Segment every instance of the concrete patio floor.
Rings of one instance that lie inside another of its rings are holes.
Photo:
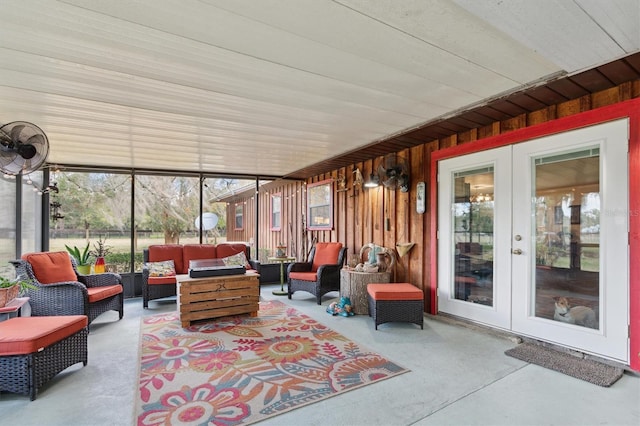
[[[503,352],[517,343],[503,336],[427,317],[423,330],[413,324],[395,323],[381,325],[377,332],[370,317],[360,315],[348,318],[328,315],[325,310],[335,292],[325,297],[320,307],[311,294],[299,292],[289,301],[286,296],[273,296],[272,291],[280,286],[268,285],[262,287],[261,298],[280,300],[411,371],[407,373],[294,410],[259,423],[266,425],[561,425],[640,425],[640,375],[628,372],[610,388],[604,388],[506,356]],[[126,299],[124,320],[117,321],[117,312],[105,313],[92,324],[89,340],[89,362],[87,366],[74,365],[57,376],[41,390],[36,401],[31,402],[27,396],[0,393],[0,425],[135,425],[133,414],[136,385],[140,320],[142,316],[176,310],[174,301],[150,302],[150,309],[144,311],[141,299]]]

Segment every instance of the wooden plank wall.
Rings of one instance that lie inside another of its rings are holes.
[[[303,231],[303,219],[306,215],[306,192],[304,183],[282,181],[269,191],[283,193],[283,229],[279,234],[269,230],[268,191],[260,192],[261,216],[259,221],[260,247],[275,251],[275,243],[282,239],[290,246],[293,240],[297,249],[295,255],[299,260],[304,259],[312,244],[317,241],[342,241],[351,253],[358,253],[363,245],[370,242],[392,248],[399,242],[412,242],[416,244],[406,256],[399,259],[395,273],[395,282],[410,282],[424,290],[426,306],[429,306],[430,254],[429,224],[432,219],[429,214],[429,204],[424,214],[416,214],[416,184],[421,181],[427,183],[426,200],[430,198],[428,179],[430,171],[431,153],[440,149],[467,143],[530,126],[538,125],[552,120],[630,99],[640,97],[640,80],[619,85],[614,88],[555,105],[530,113],[436,140],[425,141],[422,145],[400,151],[396,155],[407,160],[410,165],[411,190],[407,193],[389,190],[381,186],[373,189],[353,187],[355,168],[359,169],[365,179],[383,162],[383,157],[378,157],[310,178],[307,184],[330,179],[334,180],[334,229],[329,231]],[[346,178],[346,191],[338,191],[338,177]],[[248,240],[249,234],[237,235],[230,233],[234,238]],[[252,204],[247,200],[250,210]]]

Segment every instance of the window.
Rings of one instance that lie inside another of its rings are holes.
[[[271,196],[271,231],[281,231],[281,212],[282,198],[281,193],[276,193]]]
[[[308,229],[313,230],[325,230],[333,228],[333,202],[331,180],[326,180],[308,185],[307,192],[308,220]]]
[[[237,230],[242,230],[243,228],[243,204],[236,204],[235,207],[235,225],[234,229]]]

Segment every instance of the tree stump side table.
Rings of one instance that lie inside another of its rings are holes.
[[[360,315],[368,315],[369,313],[367,290],[368,283],[389,283],[391,279],[391,271],[381,272],[356,272],[355,270],[347,268],[342,268],[340,278],[340,297],[348,297],[351,301],[354,313]]]

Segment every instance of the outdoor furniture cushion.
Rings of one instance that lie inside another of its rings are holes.
[[[423,300],[424,295],[421,290],[409,283],[373,283],[367,285],[367,290],[369,294],[375,300]]]
[[[369,307],[369,315],[373,317],[376,331],[380,324],[391,322],[408,322],[418,324],[422,330],[424,318],[423,313],[424,307],[423,294],[422,290],[409,283],[372,283],[367,285],[367,292]]]
[[[185,267],[183,260],[183,246],[178,244],[165,244],[159,245],[150,246],[148,253],[148,262],[158,262],[162,261],[173,260],[176,272],[176,273],[181,274],[187,273]]]
[[[0,356],[29,354],[40,351],[44,348],[73,334],[88,326],[88,318],[84,315],[70,315],[68,316],[24,317],[15,317],[0,323]]]
[[[219,244],[216,248],[217,254],[216,258],[223,258],[231,256],[240,253],[246,253],[247,246],[243,243],[225,243],[223,244]]]
[[[119,294],[123,292],[123,285],[109,285],[111,286],[92,287],[88,287],[87,290],[89,303],[94,303],[105,299]]]
[[[242,266],[248,269],[251,269],[251,266],[248,261],[244,252],[240,252],[230,256],[225,257],[221,259],[225,266]]]
[[[58,252],[50,252],[28,253],[22,256],[22,259],[30,263],[35,276],[41,284],[47,284],[63,282],[77,281],[77,277],[67,252],[60,251]]]
[[[165,260],[167,261],[155,262],[149,262],[145,264],[149,271],[149,277],[170,277],[176,275],[175,265],[173,260]]]
[[[189,268],[190,262],[192,260],[214,259],[219,257],[216,246],[211,244],[185,244],[183,247],[183,259],[184,271],[179,273],[187,273]]]
[[[321,265],[330,264],[336,264],[342,249],[342,243],[324,243],[320,242],[316,244],[316,251],[313,260],[312,267],[312,271],[316,271]]]
[[[318,279],[316,270],[313,272],[290,272],[289,277],[293,279],[298,280],[314,282]]]
[[[175,284],[176,283],[176,279],[175,275],[171,276],[157,277],[152,277],[150,276],[147,281],[149,285]]]

